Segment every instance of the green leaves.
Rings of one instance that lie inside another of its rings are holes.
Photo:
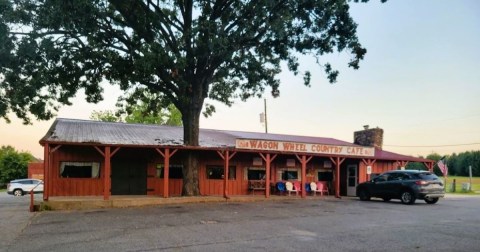
[[[51,0],[41,1],[28,1],[0,0],[0,116],[8,120],[8,113],[13,112],[27,124],[33,115],[38,119],[50,119],[61,104],[70,104],[70,99],[82,89],[90,103],[102,100],[103,91],[98,83],[105,80],[118,85],[126,91],[136,87],[143,87],[152,94],[162,96],[168,103],[174,103],[183,114],[200,113],[205,97],[231,105],[235,97],[244,100],[253,97],[261,97],[267,88],[277,95],[281,84],[278,78],[282,62],[286,62],[290,71],[296,75],[301,73],[305,85],[310,86],[311,75],[310,71],[323,68],[330,83],[335,83],[339,73],[326,62],[322,62],[301,72],[297,55],[310,55],[319,59],[326,54],[338,51],[348,51],[352,58],[348,65],[357,70],[366,52],[359,42],[355,32],[357,26],[349,15],[349,0],[229,1],[143,1],[92,0],[74,1]]]
[[[28,163],[35,159],[30,153],[26,152],[19,152],[11,146],[1,146],[0,151],[0,184],[7,183],[12,180],[22,178],[27,178]]]

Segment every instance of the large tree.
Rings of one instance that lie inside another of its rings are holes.
[[[142,89],[137,89],[134,93],[130,93],[119,98],[116,105],[117,109],[114,111],[109,110],[99,111],[93,111],[90,117],[90,119],[101,121],[114,122],[140,123],[145,124],[155,124],[175,126],[182,126],[182,119],[180,111],[172,104],[166,104],[164,99],[157,94],[151,94],[148,90]]]
[[[32,115],[42,120],[51,118],[60,105],[70,104],[70,98],[83,89],[89,102],[96,102],[102,99],[101,81],[105,80],[127,91],[143,88],[165,97],[166,101],[175,105],[182,114],[185,145],[195,146],[199,144],[199,119],[204,104],[206,113],[214,111],[212,106],[204,103],[206,97],[231,105],[234,98],[246,99],[261,95],[268,87],[276,97],[279,93],[279,81],[276,77],[281,70],[281,63],[286,62],[289,69],[296,74],[302,74],[306,86],[310,86],[310,72],[299,72],[298,55],[310,55],[317,58],[319,66],[323,67],[330,82],[335,82],[338,72],[320,58],[325,54],[337,51],[346,51],[351,54],[350,67],[357,69],[366,52],[357,39],[356,26],[349,13],[349,2],[368,2],[368,0],[159,0],[126,1],[120,0],[80,0],[76,1],[54,0],[0,0],[0,115],[7,120],[9,112],[13,112],[28,124]],[[184,166],[184,195],[199,195],[196,155],[191,151]]]

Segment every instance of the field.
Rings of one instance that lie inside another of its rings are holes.
[[[448,184],[447,188],[447,192],[451,192],[453,180],[455,179],[456,185],[456,192],[462,192],[462,183],[470,183],[470,178],[468,177],[453,176],[449,176],[447,179],[447,184]],[[478,193],[480,193],[480,177],[472,177],[471,184],[472,182],[472,191]]]

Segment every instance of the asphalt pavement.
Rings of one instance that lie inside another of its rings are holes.
[[[4,206],[4,197],[0,198],[1,204],[2,238],[2,250],[7,251],[185,251],[478,251],[480,244],[478,237],[480,230],[480,197],[446,197],[433,206],[418,200],[415,205],[403,205],[397,199],[387,203],[377,200],[362,202],[355,198],[329,199],[290,200],[271,202],[229,203],[203,203],[118,209],[107,209],[83,211],[50,211],[33,214],[28,212],[28,200],[25,209],[14,211],[12,207]],[[7,223],[18,227],[4,247],[3,235],[5,218],[12,218]],[[10,199],[19,206],[24,199]]]

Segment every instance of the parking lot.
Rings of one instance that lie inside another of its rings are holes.
[[[28,197],[15,198],[1,195],[0,200],[2,231],[2,250],[9,251],[154,251],[168,250],[197,251],[379,251],[476,251],[480,245],[480,216],[478,211],[480,204],[480,197],[447,197],[435,205],[428,205],[421,201],[414,205],[402,205],[398,200],[387,203],[381,201],[361,202],[355,198],[329,199],[288,200],[277,202],[233,203],[213,203],[191,204],[136,208],[91,210],[87,211],[61,211],[43,212],[32,214],[28,212]],[[12,232],[7,232],[5,226],[19,226]]]

